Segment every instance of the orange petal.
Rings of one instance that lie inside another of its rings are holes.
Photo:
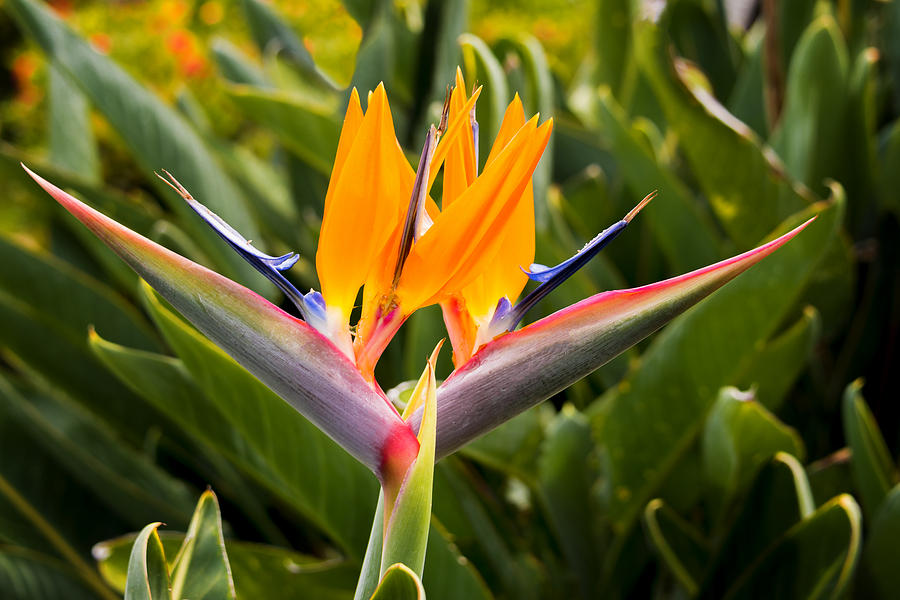
[[[491,315],[499,299],[506,296],[513,304],[529,280],[521,268],[527,268],[534,261],[535,243],[534,202],[532,185],[530,181],[499,236],[501,240],[500,248],[493,260],[489,262],[480,276],[462,290],[461,294],[470,313],[476,317],[485,317]]]
[[[316,266],[326,304],[330,307],[337,307],[345,317],[349,317],[359,289],[365,281],[378,256],[397,228],[411,193],[415,175],[397,142],[390,111],[383,84],[369,95],[369,105],[335,180],[330,183],[333,190],[330,202],[324,215],[316,258]]]
[[[353,87],[342,127],[338,146],[324,205],[324,214],[328,213],[332,202],[336,182],[340,176],[340,173],[364,118],[357,90]]]
[[[477,277],[496,256],[502,241],[498,236],[513,213],[527,186],[549,138],[552,120],[536,129],[537,116],[519,130],[510,142],[478,179],[445,211],[426,234],[416,243],[407,261],[397,292],[406,311],[426,305],[459,290]]]
[[[520,267],[528,267],[534,260],[535,245],[534,202],[532,185],[529,183],[517,204],[512,215],[498,235],[501,239],[500,250],[481,275],[463,289],[462,294],[467,308],[474,317],[485,317],[490,315],[501,297],[506,297],[514,302],[528,281]],[[486,163],[490,165],[506,146],[521,126],[526,122],[524,109],[517,93],[506,111],[498,134]]]
[[[524,109],[520,98],[517,92],[506,110],[498,134],[493,143],[491,151],[486,162],[486,165],[492,162],[506,146],[516,133],[526,121]]]

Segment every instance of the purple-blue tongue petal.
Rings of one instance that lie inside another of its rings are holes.
[[[291,268],[299,259],[299,255],[292,252],[276,257],[264,253],[252,245],[252,241],[247,239],[218,215],[197,200],[167,171],[163,171],[169,179],[157,175],[176,191],[197,214],[233,249],[247,262],[279,288],[293,303],[307,322],[320,331],[324,331],[326,317],[323,303],[311,303],[280,273]]]

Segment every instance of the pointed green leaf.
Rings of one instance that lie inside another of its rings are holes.
[[[373,595],[371,600],[426,600],[425,592],[421,582],[415,572],[404,564],[398,563],[389,567],[386,571]]]
[[[200,498],[182,545],[174,562],[171,575],[172,583],[172,596],[177,600],[235,600],[235,591],[222,531],[222,524],[217,498],[211,490],[207,490]]]
[[[161,523],[153,523],[146,526],[139,534],[135,540],[132,548],[128,565],[128,575],[124,594],[125,600],[173,600],[169,587],[169,574],[164,551],[157,530]]]
[[[887,495],[898,481],[898,474],[885,441],[874,418],[861,394],[863,380],[856,380],[847,387],[844,394],[842,411],[845,437],[852,452],[851,463],[851,472],[866,515],[870,518],[874,516]]]
[[[728,600],[754,599],[764,597],[803,598],[840,598],[852,579],[860,549],[862,521],[858,506],[850,495],[842,495],[825,504],[809,517],[792,528],[758,560],[748,566],[747,571],[738,578],[723,597]]]
[[[707,480],[711,486],[710,493],[713,498],[724,505],[737,493],[743,490],[751,481],[760,467],[780,451],[803,459],[805,453],[802,441],[796,432],[782,423],[755,400],[752,392],[742,392],[734,388],[728,387],[722,389],[710,412],[702,434],[703,459]]]
[[[324,559],[302,554],[288,549],[245,542],[236,542],[229,540],[225,545],[233,574],[237,598],[291,600],[350,600],[352,594],[349,587],[357,569],[352,563],[336,558]],[[135,538],[134,534],[109,540],[96,544],[94,554],[98,561],[98,567],[105,581],[116,590],[122,592],[125,588],[128,566],[129,553]],[[160,537],[167,557],[175,557],[185,538],[184,533],[161,532]],[[183,596],[184,600],[189,600],[193,597]]]
[[[785,93],[785,103],[777,129],[772,135],[772,146],[784,161],[790,176],[816,189],[823,189],[825,176],[835,176],[840,170],[840,162],[846,159],[842,128],[847,99],[848,57],[843,38],[834,19],[827,14],[813,22],[806,30],[799,41],[790,62]]]

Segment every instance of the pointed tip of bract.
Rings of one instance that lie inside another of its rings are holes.
[[[630,223],[644,207],[652,201],[658,194],[658,190],[654,190],[643,198],[623,219],[626,223]]]
[[[442,338],[437,344],[428,360],[428,363],[433,372],[435,368],[441,350],[446,338]]]

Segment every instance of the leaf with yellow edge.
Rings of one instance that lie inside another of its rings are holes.
[[[408,413],[412,414],[416,406],[422,406],[423,416],[418,435],[419,453],[409,467],[398,490],[395,482],[385,481],[385,514],[386,520],[382,554],[381,571],[383,577],[391,565],[402,562],[420,576],[423,570],[431,516],[437,415],[436,404],[436,393],[435,364],[443,339],[433,352],[409,402]]]
[[[400,562],[391,566],[385,573],[373,595],[371,600],[426,600],[425,592],[419,577],[405,565]]]

